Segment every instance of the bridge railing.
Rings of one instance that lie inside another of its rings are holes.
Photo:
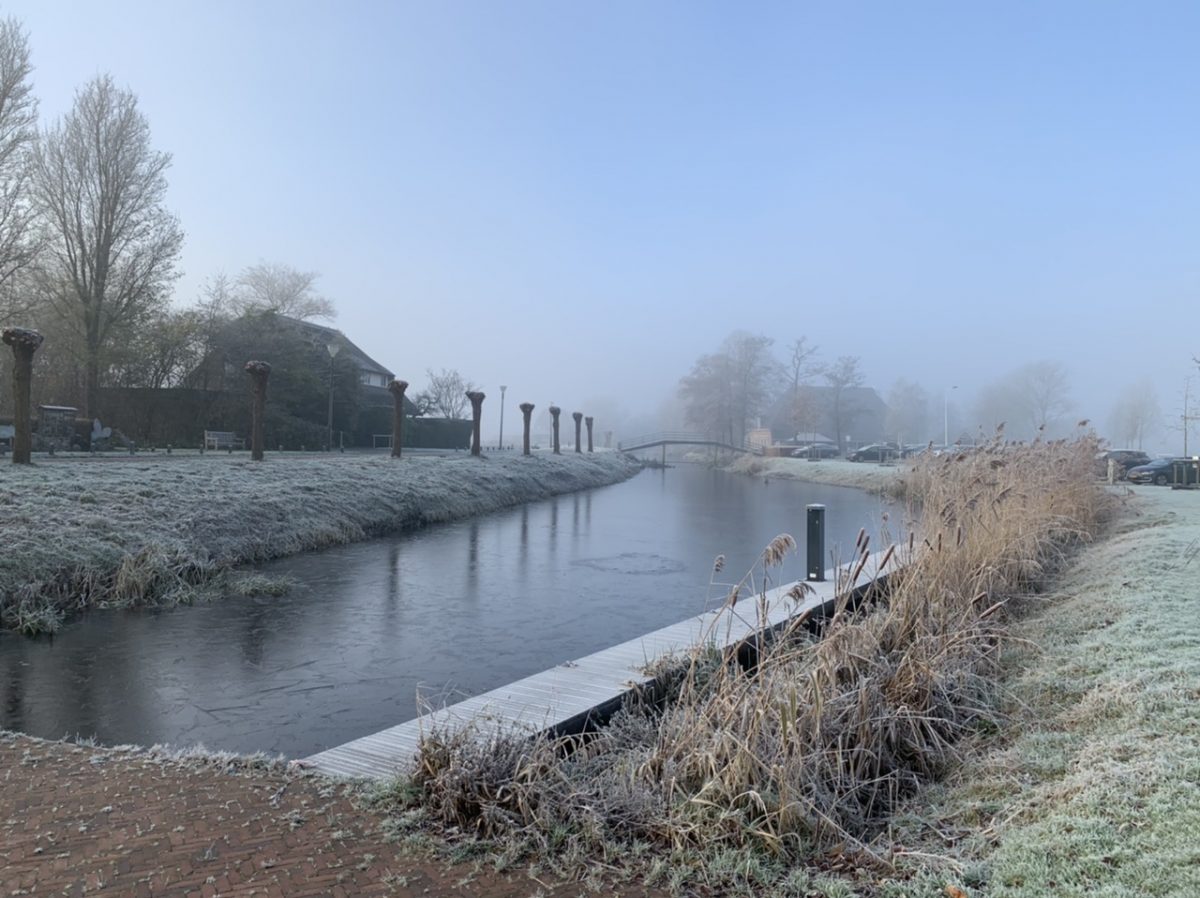
[[[718,436],[696,432],[674,431],[664,431],[642,435],[618,441],[617,450],[626,451],[668,443],[706,445],[715,445],[735,450],[761,454],[761,447],[748,445],[743,441],[739,443],[732,443],[728,440]]]

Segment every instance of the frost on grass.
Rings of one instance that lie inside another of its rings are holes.
[[[997,743],[983,746],[921,813],[920,831],[938,834],[923,850],[951,856],[955,863],[972,870],[994,898],[1109,895],[1200,896],[1200,746],[1197,704],[1200,700],[1200,616],[1196,612],[1200,574],[1200,493],[1145,487],[1129,496],[1126,512],[1108,539],[1081,552],[1032,614],[1016,630],[1015,650],[1006,660],[1010,692],[1009,725]],[[958,834],[952,846],[941,839],[946,832]]]
[[[218,455],[180,459],[48,462],[37,466],[2,466],[0,481],[0,626],[32,633],[54,630],[66,615],[85,608],[123,607],[151,603],[171,604],[195,599],[198,587],[232,567],[464,517],[562,493],[614,483],[634,474],[639,466],[615,452],[586,455],[491,458],[277,457],[260,464]],[[247,586],[272,592],[276,587],[260,583]]]
[[[753,476],[818,483],[834,486],[842,486],[889,494],[901,494],[905,473],[912,469],[908,461],[893,466],[868,463],[856,463],[843,460],[829,459],[813,462],[806,459],[783,458],[742,455],[733,461],[729,467],[732,472]]]

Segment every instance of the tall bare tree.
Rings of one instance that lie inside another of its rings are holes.
[[[888,394],[888,413],[885,427],[889,439],[903,440],[911,443],[926,439],[928,435],[929,417],[929,406],[927,392],[917,383],[900,378],[894,384]]]
[[[1051,429],[1071,408],[1069,393],[1069,380],[1066,370],[1061,363],[1048,360],[1042,360],[1029,363],[1017,369],[1012,376],[1015,393],[1026,422],[1037,432],[1044,432]]]
[[[279,263],[261,262],[245,269],[237,278],[233,306],[238,313],[270,311],[300,320],[319,319],[332,320],[337,316],[333,301],[318,293],[315,284],[320,275],[316,272],[304,272]]]
[[[791,381],[789,403],[791,410],[791,422],[793,430],[798,434],[811,422],[811,402],[802,397],[801,388],[810,376],[816,373],[819,369],[812,361],[818,350],[817,346],[809,344],[807,338],[802,336],[793,341],[790,347],[789,370]]]
[[[30,153],[37,139],[37,103],[32,94],[30,57],[26,33],[14,18],[0,19],[0,324],[27,312],[29,291],[19,289],[19,276],[31,263],[37,254],[38,242],[29,193]]]
[[[77,92],[72,110],[44,133],[36,151],[33,172],[33,194],[45,231],[47,256],[43,283],[49,298],[82,330],[85,376],[85,412],[89,417],[98,414],[100,377],[107,347],[127,334],[165,301],[175,273],[183,237],[178,221],[164,206],[171,155],[151,148],[149,125],[132,92],[117,87],[109,75],[101,75]]]
[[[680,397],[683,401],[686,420],[711,435],[719,436],[734,445],[741,445],[752,419],[763,411],[773,386],[781,374],[778,363],[770,354],[771,338],[738,331],[727,336],[717,353],[702,356],[680,383]]]
[[[847,391],[863,385],[864,377],[861,371],[859,356],[841,356],[836,361],[825,366],[822,373],[830,389],[829,396],[829,410],[830,418],[836,431],[835,437],[840,453],[845,453],[845,422],[853,418],[857,409],[853,408]]]
[[[1145,439],[1158,425],[1162,418],[1162,412],[1158,402],[1153,382],[1147,377],[1125,387],[1119,396],[1112,410],[1110,421],[1111,432],[1119,445],[1131,448],[1142,449]]]

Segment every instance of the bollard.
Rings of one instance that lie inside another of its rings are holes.
[[[806,548],[807,566],[807,581],[824,582],[825,508],[824,504],[810,504],[806,506],[807,516],[807,544]]]
[[[581,427],[583,416],[582,412],[573,412],[572,415],[575,425],[575,453],[582,453],[581,442]]]

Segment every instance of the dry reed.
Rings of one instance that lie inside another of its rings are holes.
[[[696,649],[660,705],[628,708],[590,738],[569,743],[496,736],[482,746],[468,733],[427,733],[419,755],[419,771],[409,788],[442,823],[489,838],[503,837],[542,849],[572,847],[576,857],[613,857],[618,847],[651,844],[679,858],[767,857],[785,866],[836,845],[859,858],[887,865],[886,848],[871,844],[899,799],[943,771],[963,733],[996,720],[995,681],[1010,600],[1046,580],[1072,544],[1089,538],[1105,515],[1109,500],[1091,477],[1092,438],[1027,445],[1004,444],[999,438],[978,450],[917,462],[906,478],[921,524],[898,548],[904,568],[891,577],[885,597],[853,610],[843,601],[819,640],[795,620],[781,637],[762,642],[755,667],[747,670],[709,645]],[[782,536],[774,540],[742,585],[766,582],[770,569],[794,543]],[[846,570],[858,578],[868,551],[864,533]],[[753,613],[737,605],[736,586],[722,614]]]

